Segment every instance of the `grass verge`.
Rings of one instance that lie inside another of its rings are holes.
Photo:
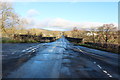
[[[118,54],[119,52],[114,50],[110,50],[105,48],[100,47],[91,45],[79,43],[72,42],[74,45],[81,46],[94,49],[105,51],[114,53]]]
[[[15,40],[8,38],[0,38],[0,43],[47,43],[51,41],[42,41],[30,40]]]

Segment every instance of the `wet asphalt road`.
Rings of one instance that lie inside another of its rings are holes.
[[[45,49],[41,51],[38,47],[37,55],[33,57],[17,69],[10,73],[6,78],[117,78],[117,79],[119,78],[118,69],[118,55],[113,53],[108,54],[106,53],[101,53],[96,51],[92,51],[97,53],[95,54],[89,52],[84,50],[87,48],[79,46],[75,46],[68,41],[63,37],[54,42],[43,44],[49,46]]]

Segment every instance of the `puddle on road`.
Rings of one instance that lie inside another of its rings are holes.
[[[39,61],[52,60],[62,59],[62,55],[60,54],[42,54],[38,56],[36,60]]]

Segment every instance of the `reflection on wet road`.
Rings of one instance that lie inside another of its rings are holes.
[[[118,68],[117,70],[118,65],[117,60],[119,58],[115,57],[117,56],[117,54],[112,57],[114,58],[108,58],[111,57],[109,54],[103,55],[95,54],[84,51],[81,49],[85,49],[83,48],[85,47],[75,46],[68,41],[63,37],[51,43],[47,43],[44,45],[48,45],[48,47],[42,51],[38,49],[37,55],[33,57],[16,70],[15,70],[8,75],[7,78],[117,78],[119,77],[118,72]],[[114,62],[110,62],[108,61],[109,60]]]

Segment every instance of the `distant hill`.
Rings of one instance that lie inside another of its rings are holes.
[[[66,34],[69,38],[70,37],[74,34],[73,33],[77,32],[75,31],[76,32],[70,31],[54,31],[43,29],[31,28],[33,29],[16,29],[18,30],[9,28],[5,30],[8,32],[6,33],[11,35],[16,34],[26,34],[37,35],[41,35],[41,33],[43,37],[59,37],[63,34],[60,34],[63,32],[66,37]],[[6,35],[7,34],[3,32],[2,35],[2,37],[5,37]],[[84,31],[78,30],[79,32],[83,32]],[[10,37],[9,35],[8,37]]]
[[[61,31],[52,31],[43,29],[39,29],[33,28],[32,29],[28,29],[24,30],[26,29],[22,30],[17,30],[16,34],[28,34],[37,35],[41,35],[41,34],[45,37],[49,37],[60,36]]]

